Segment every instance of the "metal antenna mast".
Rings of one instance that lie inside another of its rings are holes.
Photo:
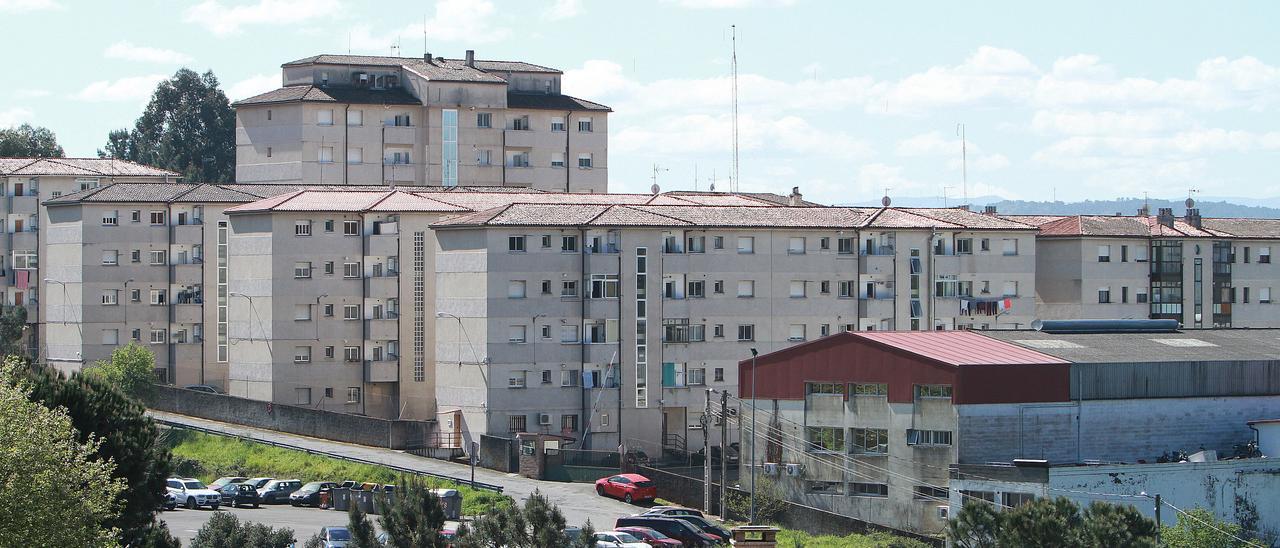
[[[962,123],[958,125],[957,131],[962,141],[962,197],[965,204],[968,204],[967,191],[967,144],[965,136],[965,125]]]
[[[739,142],[738,109],[738,72],[736,54],[736,25],[731,25],[731,41],[732,55],[731,59],[732,81],[732,127],[733,149],[733,172],[730,191],[734,193],[738,192],[739,188]]]

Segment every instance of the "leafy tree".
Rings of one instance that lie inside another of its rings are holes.
[[[759,475],[755,478],[756,486],[756,522],[761,523],[776,523],[782,516],[786,510],[788,504],[781,494],[776,484],[768,478]],[[750,494],[749,490],[742,491],[730,489],[726,495],[726,504],[730,516],[737,517],[745,521],[750,515]],[[745,488],[750,485],[743,483]]]
[[[1132,506],[1110,504],[1095,501],[1085,508],[1083,537],[1086,544],[1092,546],[1104,546],[1118,548],[1155,548],[1156,523],[1144,516]]]
[[[982,501],[971,499],[964,503],[962,510],[952,519],[947,522],[946,535],[957,548],[998,548],[997,540],[1002,524],[1002,516],[993,505]]]
[[[189,182],[228,182],[234,180],[235,146],[235,113],[212,71],[200,75],[186,67],[177,71],[173,77],[158,84],[150,102],[131,130],[115,130],[110,133],[105,148],[98,151],[99,156],[130,160],[179,172]]]
[[[32,388],[31,399],[41,402],[48,408],[65,408],[80,441],[98,438],[97,454],[100,459],[113,461],[116,465],[112,476],[125,482],[126,488],[119,494],[120,516],[107,521],[107,526],[120,530],[120,544],[135,544],[153,525],[155,509],[163,503],[165,482],[170,470],[170,456],[168,450],[158,443],[158,431],[152,420],[144,415],[144,409],[141,404],[118,389],[98,379],[84,375],[74,375],[69,380],[47,368],[31,372]]]
[[[30,383],[19,370],[25,367],[19,358],[9,356],[0,365],[0,440],[5,440],[0,446],[0,546],[114,546],[118,532],[107,525],[118,512],[116,498],[124,489],[124,482],[112,478],[113,462],[98,457],[97,450],[100,440],[92,435],[80,440],[65,410],[45,407],[29,399]]]
[[[1241,525],[1223,521],[1210,511],[1202,508],[1194,508],[1178,518],[1177,523],[1162,529],[1162,545],[1172,548],[1186,548],[1219,547],[1225,548],[1262,547],[1263,543],[1252,543],[1239,541],[1236,537],[1243,538]]]
[[[42,127],[34,127],[28,124],[23,124],[14,128],[0,129],[0,157],[41,158],[64,158],[64,149],[58,145],[55,134],[49,129]]]
[[[201,529],[197,533],[190,544],[190,548],[289,548],[295,541],[293,530],[286,528],[277,529],[258,523],[241,523],[235,515],[227,512],[215,512]]]
[[[92,368],[86,369],[85,374],[110,386],[114,386],[130,396],[143,401],[154,391],[155,367],[156,362],[154,353],[136,342],[131,342],[127,345],[118,347],[112,353],[109,359],[96,362]]]
[[[21,306],[12,306],[0,311],[0,356],[26,356],[28,353],[23,340],[23,333],[26,323],[26,308]]]

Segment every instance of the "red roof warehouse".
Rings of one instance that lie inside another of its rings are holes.
[[[958,404],[1064,402],[1070,399],[1070,363],[1066,360],[970,331],[882,332],[871,331],[842,333],[761,356],[756,360],[758,388],[755,397],[762,399],[801,400],[805,398],[805,384],[809,382],[884,383],[888,384],[888,402],[911,403],[914,399],[913,386],[919,384],[947,384],[953,386],[953,403]],[[740,361],[739,376],[740,397],[748,398],[752,395],[752,359]]]

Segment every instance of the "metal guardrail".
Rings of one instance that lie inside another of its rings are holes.
[[[170,427],[196,431],[208,434],[251,441],[280,448],[301,451],[308,453],[360,464],[384,467],[401,473],[449,481],[455,484],[469,486],[475,489],[492,491],[499,493],[503,493],[504,487],[499,485],[477,482],[468,479],[407,468],[391,464],[378,462],[321,450],[310,449],[290,444],[250,437],[241,436],[198,426],[152,417],[156,423],[165,425]]]

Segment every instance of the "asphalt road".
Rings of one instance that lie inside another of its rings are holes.
[[[243,522],[256,522],[265,524],[275,528],[287,528],[292,529],[299,546],[323,527],[337,525],[345,526],[348,522],[346,513],[332,510],[322,510],[315,508],[297,508],[286,504],[262,506],[258,508],[243,507],[235,509],[225,506],[218,510],[232,513]],[[166,522],[171,533],[181,541],[184,546],[189,544],[199,530],[215,512],[208,509],[191,510],[180,508],[171,511],[162,512],[159,517]],[[371,520],[377,529],[376,516],[371,516]]]
[[[245,438],[270,441],[289,445],[296,448],[323,451],[406,468],[463,478],[470,478],[470,467],[446,461],[415,456],[394,450],[350,444],[225,423],[170,413],[148,410],[148,414],[158,419],[196,426]],[[595,495],[593,484],[540,481],[477,467],[476,481],[504,486],[504,493],[521,502],[536,489],[561,509],[569,525],[581,525],[589,519],[597,530],[611,529],[617,518],[642,512],[643,507]],[[320,527],[329,523],[316,523],[314,529],[318,531]],[[320,478],[301,478],[304,482]],[[275,524],[262,520],[270,526]]]

